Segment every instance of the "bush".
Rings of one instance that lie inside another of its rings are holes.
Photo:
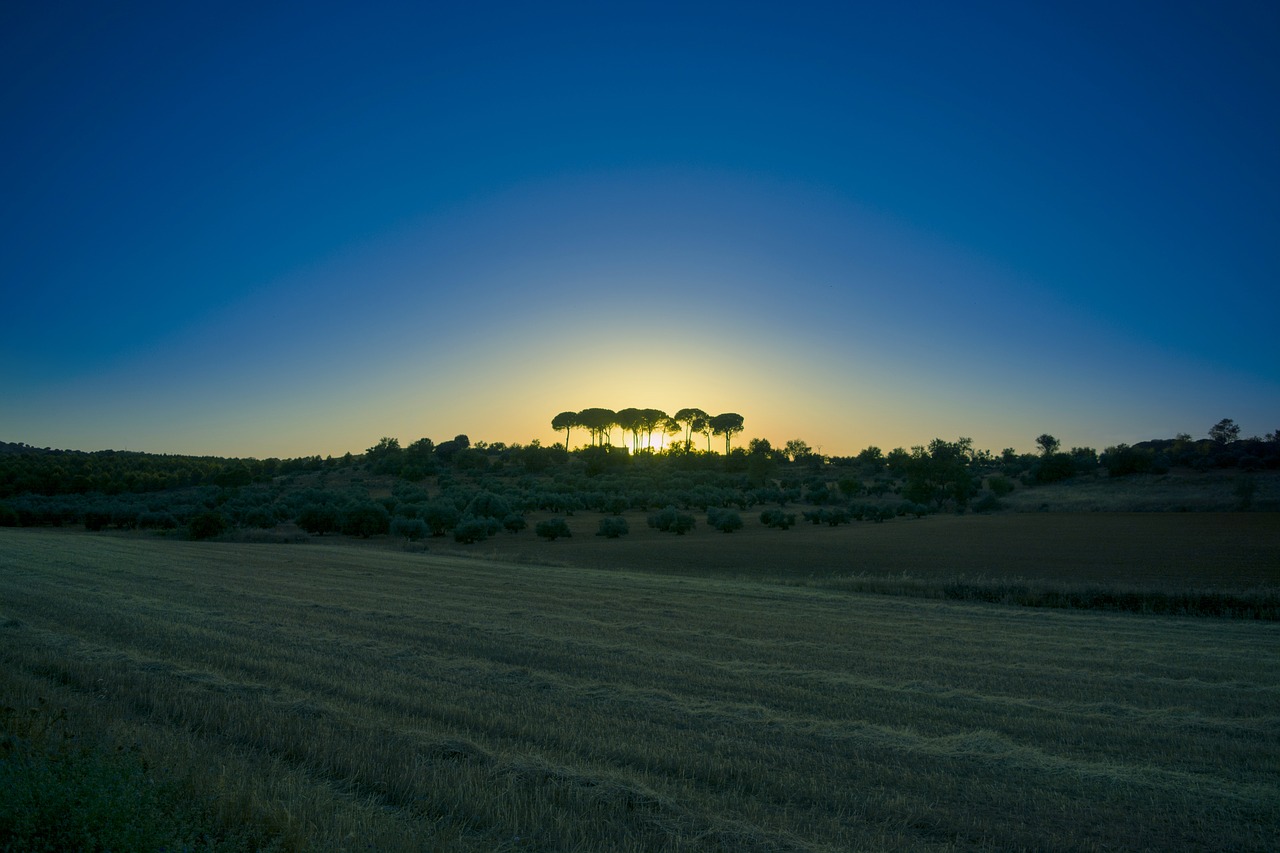
[[[671,532],[681,535],[693,529],[696,524],[696,519],[691,515],[677,511],[675,507],[670,505],[662,510],[648,517],[648,526],[664,532]]]
[[[86,531],[97,532],[103,530],[111,521],[111,513],[106,510],[88,510],[84,512],[83,521]]]
[[[908,502],[900,506],[898,512],[899,515],[913,515],[917,518],[921,518],[930,512],[930,508],[924,504]]]
[[[851,522],[852,516],[848,509],[841,507],[823,510],[823,521],[829,526],[834,527],[843,524],[847,524]]]
[[[219,535],[226,531],[230,525],[226,518],[219,511],[207,511],[196,515],[190,520],[188,528],[190,538],[194,540],[201,540],[211,538]]]
[[[596,535],[608,538],[616,538],[629,533],[629,525],[626,519],[619,516],[612,516],[600,519],[598,530]]]
[[[300,510],[295,520],[296,524],[308,533],[319,535],[326,533],[338,532],[341,528],[339,514],[336,508],[328,505],[311,504]]]
[[[412,541],[425,538],[431,534],[427,525],[422,519],[399,517],[391,521],[390,530],[391,534]]]
[[[173,515],[167,512],[155,511],[141,512],[138,517],[138,526],[143,529],[158,529],[167,530],[174,529],[178,526],[178,522]]]
[[[19,517],[17,511],[6,504],[0,504],[0,527],[15,527],[19,525]]]
[[[794,525],[796,515],[784,512],[780,509],[769,509],[764,511],[760,515],[760,520],[765,526],[785,530]]]
[[[464,516],[454,529],[454,538],[457,543],[472,544],[486,539],[501,529],[501,523],[496,519],[489,517]]]
[[[972,506],[973,512],[982,513],[998,511],[1004,508],[1004,506],[995,494],[985,494],[977,501]]]
[[[343,534],[365,538],[388,533],[390,524],[390,516],[386,509],[381,504],[370,502],[352,506],[343,514],[342,529]]]
[[[460,520],[460,514],[456,507],[447,501],[443,500],[437,500],[426,505],[422,510],[422,518],[428,526],[433,537],[439,537],[454,529]]]
[[[631,502],[626,496],[620,495],[613,495],[602,501],[600,507],[601,511],[606,512],[612,515],[616,516],[630,508]]]
[[[743,527],[743,522],[738,512],[731,509],[724,509],[710,508],[707,512],[707,521],[709,526],[725,533],[730,533]]]
[[[987,484],[988,489],[997,497],[1003,497],[1014,491],[1015,485],[1013,481],[1008,478],[1001,475],[994,475],[989,478]]]
[[[463,514],[475,517],[489,517],[502,520],[512,513],[513,509],[505,498],[487,491],[483,491],[472,497]]]
[[[537,523],[535,528],[535,532],[538,537],[553,541],[557,538],[571,538],[572,534],[565,519],[561,518],[554,518]]]
[[[516,512],[512,512],[505,517],[502,522],[503,527],[510,533],[517,533],[527,528],[527,522],[523,514]]]
[[[1044,484],[1056,482],[1073,477],[1077,472],[1077,467],[1075,459],[1067,453],[1056,453],[1039,460],[1033,468],[1033,476],[1036,482]]]

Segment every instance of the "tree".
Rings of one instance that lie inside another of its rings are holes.
[[[302,508],[295,519],[295,523],[304,530],[311,534],[322,535],[327,532],[338,532],[341,526],[340,517],[337,509],[333,506],[322,504],[311,504]]]
[[[1223,418],[1209,430],[1209,437],[1215,442],[1220,445],[1224,445],[1232,442],[1239,438],[1240,428],[1233,419]]]
[[[919,446],[913,448],[906,465],[906,484],[901,494],[910,501],[920,503],[935,502],[939,508],[948,500],[954,500],[958,507],[964,507],[977,488],[968,466],[972,456],[972,440],[964,437],[953,443],[938,439],[933,440],[927,449]]]
[[[711,420],[709,416],[700,416],[693,421],[691,428],[693,432],[706,436],[707,440],[707,453],[711,452],[710,442],[712,431]]]
[[[608,538],[616,538],[629,533],[629,524],[625,518],[617,517],[606,517],[599,520],[598,530],[596,535]]]
[[[1045,433],[1038,436],[1035,440],[1036,444],[1041,450],[1043,456],[1049,457],[1057,453],[1060,446],[1059,440],[1050,434]]]
[[[812,448],[804,441],[798,438],[787,441],[784,447],[784,452],[789,461],[796,461],[806,457],[812,453]]]
[[[617,425],[617,414],[613,410],[602,408],[588,408],[579,412],[577,416],[577,425],[587,429],[592,439],[592,446],[611,444],[609,434],[613,426]]]
[[[704,411],[697,408],[681,408],[671,418],[685,429],[685,450],[691,449],[691,435],[695,432],[703,432],[700,428],[694,425],[705,421],[710,416]]]
[[[553,541],[557,538],[571,538],[572,534],[570,529],[565,519],[561,518],[554,518],[538,522],[535,528],[535,533],[538,537]]]
[[[652,408],[639,409],[636,420],[637,429],[645,433],[647,446],[652,448],[652,434],[659,429],[665,429],[665,425],[670,419],[663,410]]]
[[[726,445],[725,456],[730,454],[731,435],[744,431],[744,419],[742,415],[735,413],[722,413],[711,418],[709,422],[713,435],[725,435]]]
[[[552,420],[551,425],[555,431],[563,430],[566,432],[565,445],[566,451],[570,446],[570,430],[574,427],[581,425],[578,420],[578,413],[569,411],[558,413]]]
[[[642,410],[634,407],[629,407],[617,411],[614,421],[624,431],[624,445],[625,443],[625,434],[629,432],[632,437],[632,454],[639,453],[640,436],[643,431],[642,420]]]

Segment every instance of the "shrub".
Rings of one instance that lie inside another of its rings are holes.
[[[96,532],[103,530],[111,521],[111,511],[94,509],[85,511],[83,518],[84,527],[87,531]]]
[[[190,538],[194,540],[201,540],[211,538],[219,535],[226,531],[230,525],[226,518],[220,512],[211,510],[197,514],[189,522],[188,529]]]
[[[982,513],[998,511],[1005,508],[995,494],[985,494],[977,501],[972,506],[973,512]]]
[[[994,475],[989,478],[987,484],[988,489],[997,497],[1002,497],[1010,493],[1015,489],[1015,485],[1013,481],[1006,477],[1001,475]]]
[[[559,537],[571,538],[572,534],[566,521],[562,518],[555,518],[539,522],[535,528],[535,532],[538,537],[553,541]]]
[[[299,512],[295,520],[296,524],[308,533],[319,535],[329,532],[337,532],[341,529],[339,513],[336,508],[326,505],[313,504],[305,507]]]
[[[378,503],[368,502],[349,507],[343,515],[342,524],[342,532],[347,535],[369,538],[374,535],[386,534],[389,530],[390,522],[390,516],[385,507]]]
[[[270,529],[276,527],[276,519],[273,513],[268,509],[264,507],[257,507],[244,514],[243,519],[245,525],[263,529]]]
[[[863,491],[863,486],[860,480],[850,477],[840,478],[838,482],[839,491],[846,497],[855,497]]]
[[[600,519],[598,530],[596,535],[608,538],[616,538],[629,533],[629,525],[626,519],[619,516],[612,516]]]
[[[512,512],[505,517],[502,522],[503,527],[510,533],[516,533],[527,528],[527,522],[523,514],[516,512]]]
[[[474,496],[468,504],[463,514],[478,517],[489,517],[499,519],[505,519],[514,510],[505,498],[487,491],[482,491]]]
[[[17,511],[6,504],[0,504],[0,527],[15,527],[19,525],[19,517]]]
[[[696,524],[696,519],[691,515],[679,512],[675,507],[670,505],[657,513],[648,516],[648,526],[664,532],[671,532],[681,535],[693,529]]]
[[[501,529],[501,524],[497,519],[486,517],[464,516],[458,523],[454,529],[454,538],[457,543],[470,544],[484,540]]]
[[[601,502],[601,510],[615,516],[619,515],[623,512],[630,508],[631,502],[625,495],[612,495]]]
[[[765,526],[785,530],[790,528],[795,522],[795,515],[783,512],[781,509],[769,509],[762,512],[760,516],[760,520]]]
[[[709,526],[725,533],[730,533],[743,527],[743,522],[738,512],[731,509],[720,509],[712,508],[707,510],[707,521]]]
[[[904,515],[913,515],[917,518],[921,518],[930,512],[930,508],[924,504],[908,502],[900,506],[897,514]]]
[[[829,526],[834,527],[843,524],[851,523],[852,517],[848,509],[841,507],[837,507],[823,511],[823,521]]]
[[[806,498],[810,504],[822,505],[831,501],[834,496],[827,486],[826,482],[816,482],[809,485],[807,491]]]
[[[455,506],[446,500],[437,500],[426,505],[422,510],[422,518],[429,528],[432,536],[439,537],[454,529],[460,520],[460,514]]]
[[[157,511],[141,512],[138,517],[138,527],[145,529],[158,529],[167,530],[174,529],[178,526],[178,522],[173,515],[167,512]]]
[[[430,536],[430,531],[427,525],[422,519],[399,517],[392,520],[390,526],[390,531],[392,535],[404,538],[409,541],[414,541]]]
[[[1075,459],[1067,453],[1055,453],[1039,460],[1033,468],[1033,476],[1036,482],[1044,484],[1061,481],[1074,476],[1077,472],[1077,467]]]

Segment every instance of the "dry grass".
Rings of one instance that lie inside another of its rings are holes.
[[[15,708],[44,698],[93,736],[131,746],[226,825],[252,825],[290,850],[628,850],[1275,849],[1280,822],[1280,624],[1029,610],[873,596],[727,579],[525,565],[334,544],[197,543],[0,529],[0,697]]]

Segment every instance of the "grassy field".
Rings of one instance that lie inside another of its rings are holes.
[[[19,754],[37,719],[83,743],[123,754],[200,816],[205,850],[274,845],[283,850],[1064,850],[1277,849],[1280,829],[1280,623],[1048,610],[924,600],[764,582],[769,551],[715,576],[584,565],[548,566],[478,553],[414,553],[348,542],[257,546],[0,528],[0,694]],[[703,531],[709,549],[752,540]],[[567,543],[526,542],[568,560]],[[775,574],[801,576],[794,558]],[[859,530],[911,529],[899,522]]]

